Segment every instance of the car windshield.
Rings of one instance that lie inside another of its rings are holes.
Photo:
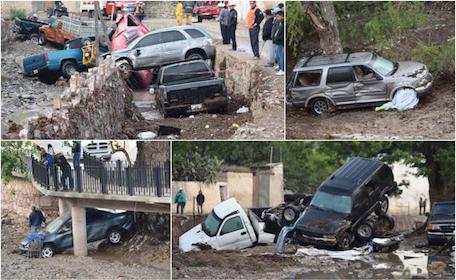
[[[435,204],[431,212],[432,216],[443,216],[454,217],[455,215],[455,205],[453,204],[437,204],[436,206]]]
[[[222,221],[214,212],[213,210],[206,219],[202,225],[202,228],[205,233],[209,236],[215,236],[220,225]]]
[[[392,74],[395,68],[395,64],[392,62],[380,56],[376,55],[375,55],[373,59],[369,64],[373,69],[382,75],[386,76]]]
[[[311,205],[323,210],[328,210],[346,214],[351,212],[352,204],[352,200],[350,196],[338,195],[320,191],[315,194],[311,202]]]
[[[58,217],[58,218],[54,220],[49,224],[46,227],[46,231],[50,233],[53,233],[58,230],[61,226],[66,220],[66,219],[62,217]]]

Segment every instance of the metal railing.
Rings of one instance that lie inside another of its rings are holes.
[[[36,159],[31,157],[31,171],[33,179],[43,187],[48,190],[59,191],[72,191],[82,193],[94,193],[137,196],[145,196],[166,197],[170,196],[170,162],[136,162],[132,167],[123,161],[107,162],[85,153],[81,161],[81,166],[70,170],[62,170],[57,165],[47,166]],[[72,179],[66,178],[66,171]]]

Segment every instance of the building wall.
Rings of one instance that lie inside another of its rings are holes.
[[[268,206],[275,206],[283,202],[284,192],[283,169],[283,165],[284,164],[280,163],[279,164],[275,164],[271,167],[271,171],[272,173],[270,177],[270,205]]]
[[[228,197],[234,197],[243,208],[253,208],[253,174],[250,172],[227,172],[227,179]]]
[[[215,183],[207,184],[209,183],[191,181],[187,182],[179,181],[173,181],[172,196],[173,204],[172,209],[173,213],[176,213],[177,209],[174,199],[177,191],[182,188],[185,194],[187,199],[187,203],[184,209],[184,214],[193,214],[193,210],[195,209],[195,213],[197,213],[196,197],[200,189],[201,189],[205,197],[205,201],[203,205],[203,209],[204,213],[209,213],[217,204],[221,202],[220,195],[217,185]]]

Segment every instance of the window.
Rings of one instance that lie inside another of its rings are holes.
[[[203,33],[196,29],[185,29],[184,31],[192,38],[201,38],[206,36]]]
[[[231,218],[225,222],[220,233],[220,235],[222,235],[236,231],[240,230],[244,228],[240,217],[238,216]]]
[[[386,76],[387,75],[391,75],[394,71],[395,67],[394,63],[380,56],[376,55],[375,55],[373,59],[369,64],[371,67],[382,75]]]
[[[343,83],[354,82],[355,80],[353,69],[353,67],[349,66],[344,66],[340,67],[334,67],[329,69],[328,71],[327,84],[338,83]]]
[[[363,65],[353,66],[354,69],[354,73],[357,81],[364,81],[369,80],[376,79],[376,75],[373,70]]]
[[[209,77],[213,76],[212,71],[207,67],[205,63],[201,62],[195,62],[191,63],[186,63],[180,64],[166,68],[163,73],[163,78],[162,83],[170,83],[185,80],[205,77]]]
[[[311,205],[317,208],[324,210],[328,210],[337,212],[342,213],[347,213],[347,214],[351,212],[352,204],[352,200],[350,196],[338,195],[320,191],[316,192],[311,202]]]
[[[82,40],[80,39],[76,39],[78,40],[73,40],[67,44],[66,49],[75,49],[82,48]],[[88,39],[84,39],[84,41],[86,40],[90,40]]]
[[[53,28],[58,28],[59,26],[60,21],[59,20],[55,20],[51,22],[50,27]]]
[[[162,43],[166,43],[173,42],[186,39],[184,35],[178,31],[164,31],[166,32],[161,32],[162,39]]]
[[[211,212],[211,213],[202,224],[202,229],[206,234],[207,235],[211,237],[216,235],[217,231],[218,230],[221,223],[221,219],[216,215],[214,211]]]
[[[127,26],[138,26],[134,19],[129,15],[127,19]]]
[[[296,78],[295,85],[297,87],[302,87],[319,86],[321,80],[322,70],[310,70],[312,71],[307,71],[298,73]]]
[[[141,40],[136,46],[136,48],[145,47],[159,44],[160,42],[161,33],[156,33],[147,36],[142,39]]]
[[[103,219],[103,215],[102,212],[96,211],[87,210],[86,213],[86,221],[87,223],[96,221],[101,220]]]

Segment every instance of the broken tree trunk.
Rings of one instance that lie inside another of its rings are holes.
[[[329,1],[323,1],[319,2],[320,12],[316,8],[314,2],[304,1],[302,4],[304,11],[309,17],[313,27],[315,28],[319,36],[320,40],[320,46],[325,54],[331,55],[343,52],[342,46],[340,40],[338,28],[337,24],[337,20],[333,2]]]

